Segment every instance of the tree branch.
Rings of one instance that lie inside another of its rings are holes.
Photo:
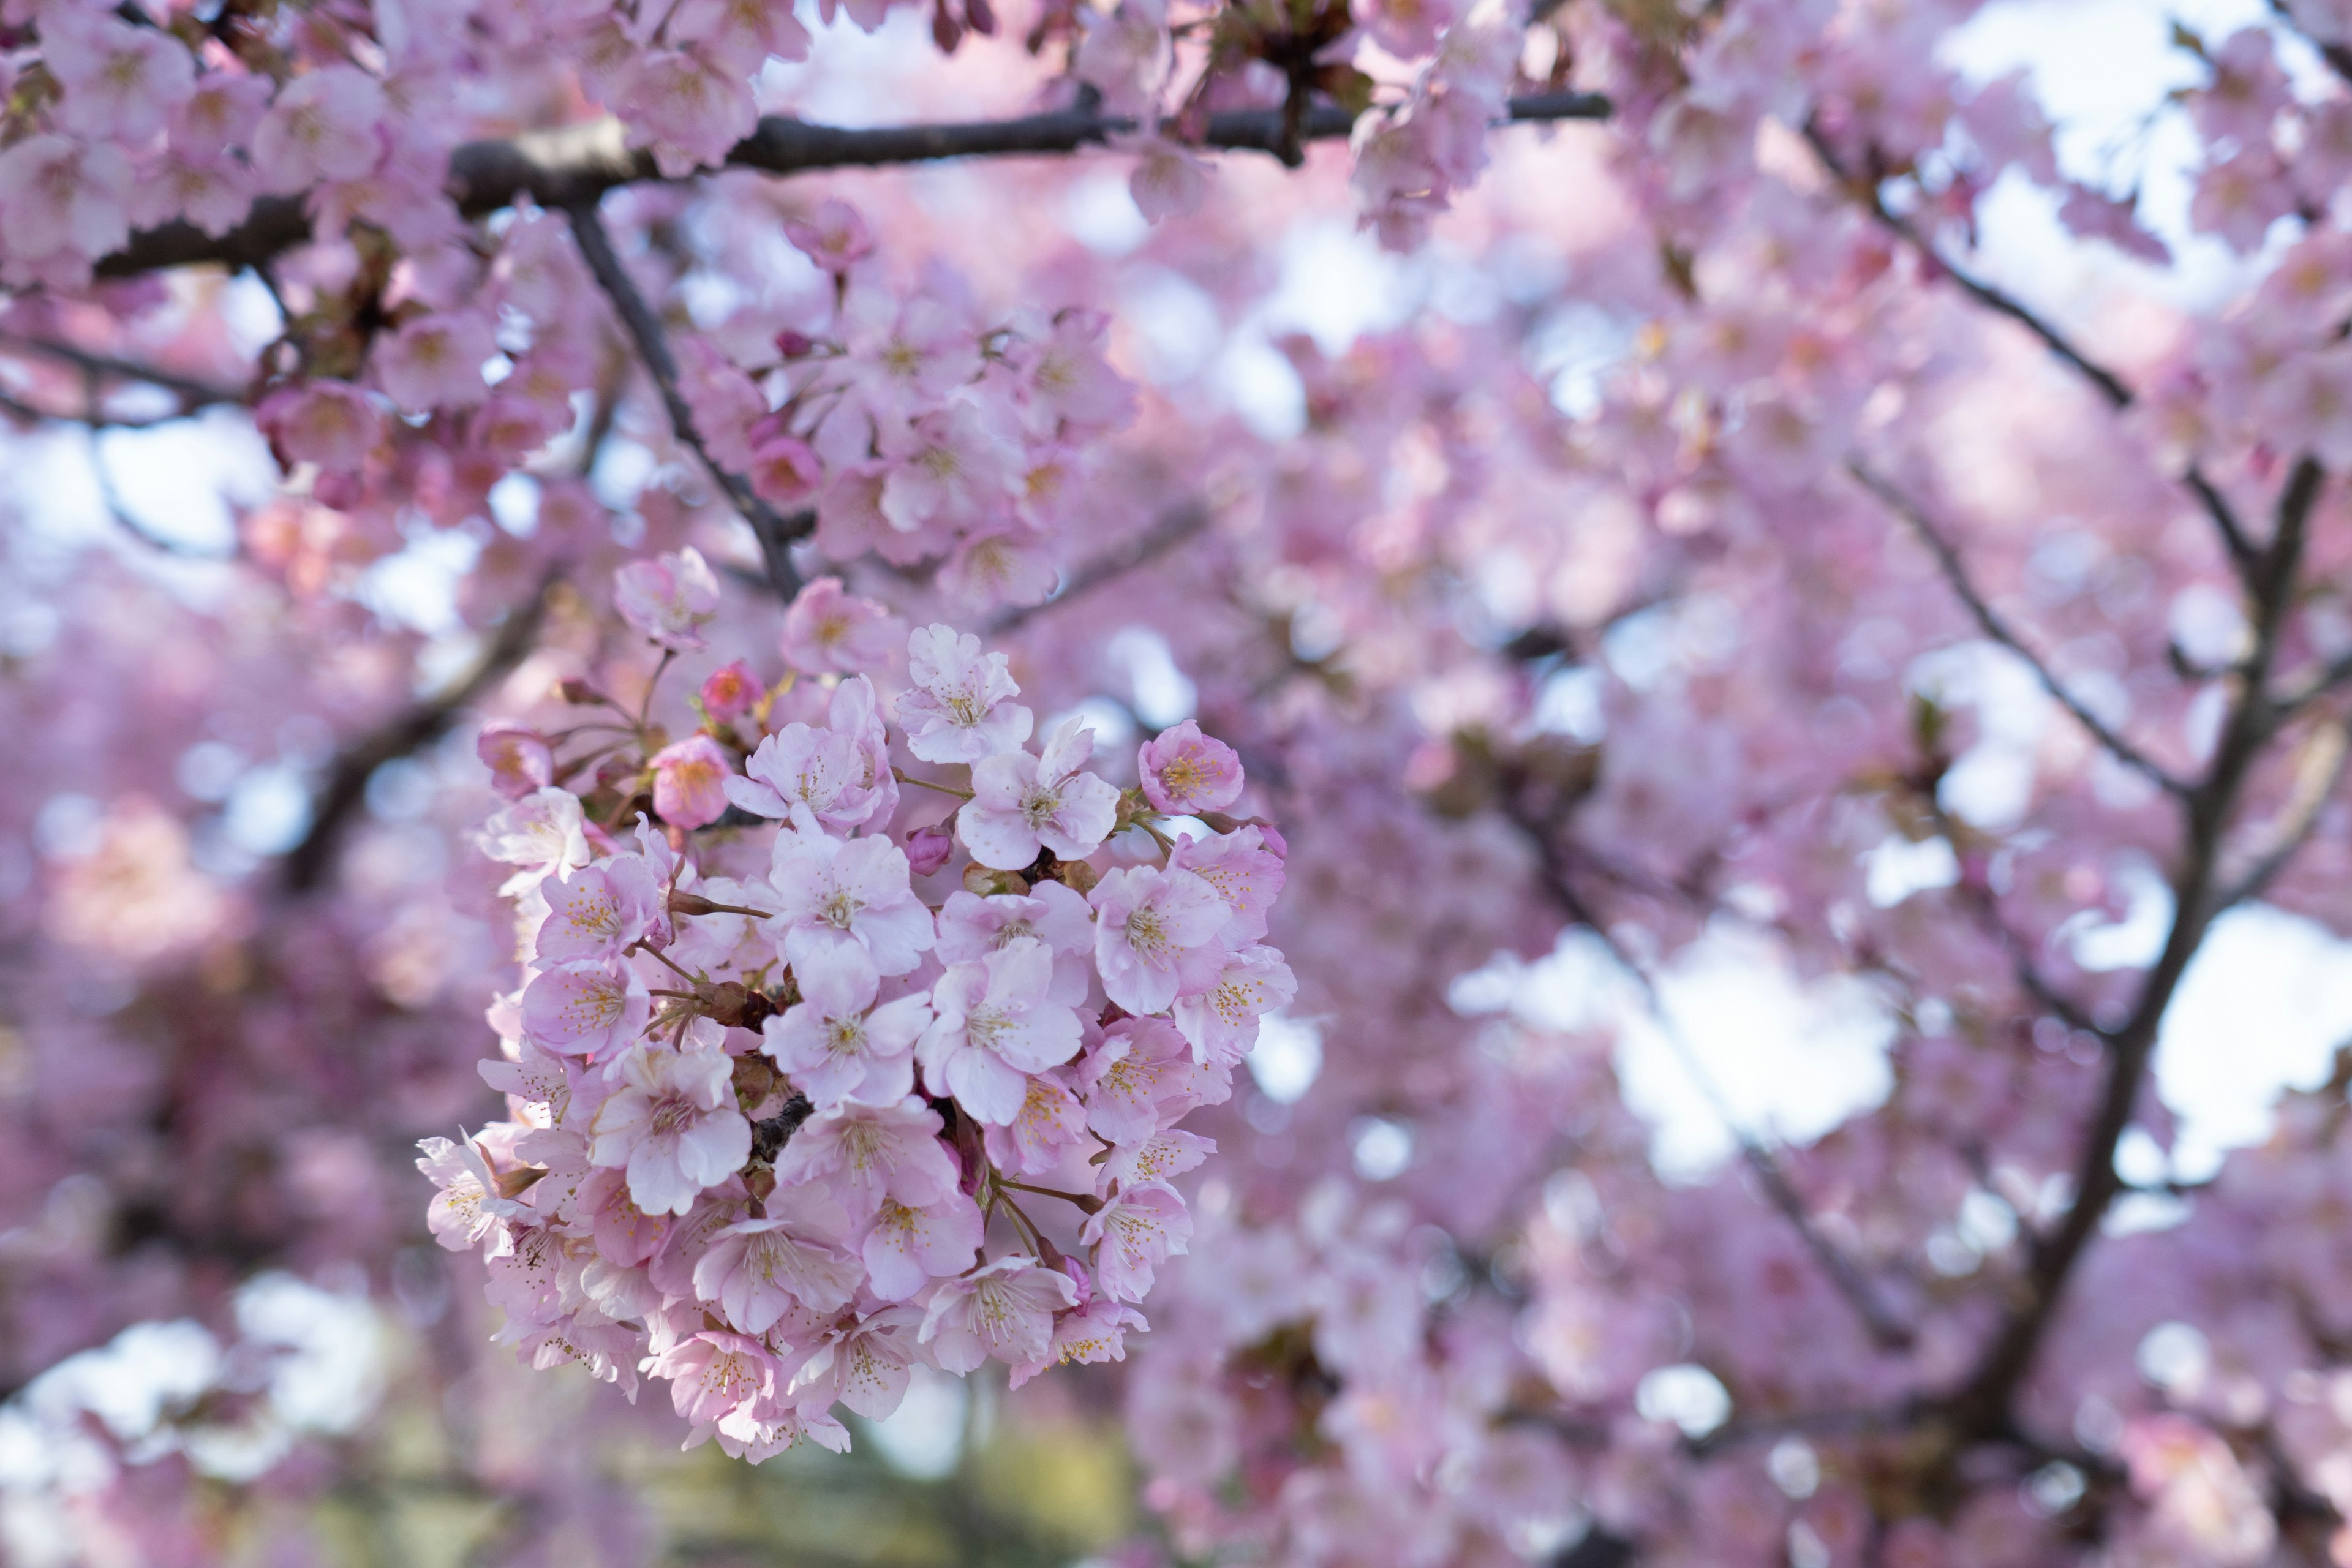
[[[1574,887],[1553,824],[1534,817],[1512,801],[1505,813],[1536,849],[1543,887],[1565,914],[1592,932],[1642,991],[1650,1014],[1738,1145],[1742,1157],[1760,1184],[1768,1200],[1791,1225],[1838,1294],[1847,1301],[1873,1341],[1883,1351],[1909,1349],[1914,1334],[1885,1304],[1862,1270],[1821,1232],[1777,1159],[1732,1110],[1664,1008],[1654,982]]]
[[[990,637],[1002,635],[1177,548],[1204,529],[1213,517],[1209,506],[1194,500],[1179,506],[1163,514],[1150,528],[1068,573],[1053,597],[1034,605],[1013,607],[1000,614],[985,628]]]
[[[2137,395],[2120,376],[2077,349],[2066,336],[2014,297],[1951,262],[1907,220],[1886,205],[1875,182],[1850,175],[1816,126],[1809,121],[1803,132],[1810,146],[1830,174],[1882,226],[1906,241],[1979,304],[2025,328],[2062,361],[2079,372],[2114,409],[2121,410],[2134,403]],[[2257,552],[2229,501],[2193,463],[2181,478],[2207,511],[2241,575],[2252,566]]]
[[[2255,614],[2255,640],[2212,763],[2185,798],[2188,831],[2171,882],[2175,913],[2162,952],[2145,979],[2128,1019],[2110,1036],[2109,1074],[2075,1173],[2075,1199],[2056,1230],[2034,1241],[2021,1302],[1995,1334],[1976,1373],[1945,1402],[1960,1440],[1987,1438],[2011,1430],[2009,1405],[2016,1387],[2028,1374],[2074,1268],[2123,1185],[2115,1165],[2116,1147],[2128,1127],[2165,1014],[2225,896],[2217,890],[2223,838],[2253,768],[2276,726],[2267,683],[2296,585],[2309,521],[2326,475],[2307,458],[2297,463],[2278,501],[2273,537],[2250,573]]]
[[[1850,460],[1847,469],[1866,490],[1911,527],[1934,555],[1952,588],[1987,637],[2023,658],[2043,687],[2105,749],[2172,795],[2186,798],[2190,786],[2170,773],[2101,721],[2063,685],[2050,668],[1996,612],[1970,580],[1954,546],[1909,498],[1859,460]]]
[[[193,377],[110,355],[95,353],[68,342],[0,331],[0,348],[61,361],[92,374],[109,375],[149,384],[176,394],[182,400],[184,411],[215,405],[245,404],[244,394]]]
[[[592,200],[567,208],[569,220],[585,260],[614,308],[660,393],[676,438],[695,452],[757,538],[772,587],[788,603],[797,595],[803,584],[789,557],[789,545],[814,530],[815,514],[813,509],[782,515],[756,494],[747,479],[719,464],[705,446],[678,385],[678,369],[661,325],[618,257]]]
[[[821,169],[887,166],[960,158],[1068,153],[1138,130],[1136,119],[1071,110],[992,121],[845,129],[769,116],[727,156],[725,166],[785,175]],[[448,184],[462,216],[476,218],[529,195],[545,208],[578,209],[617,185],[660,179],[649,152],[626,147],[620,121],[608,120],[459,146],[450,157]],[[115,279],[165,268],[210,263],[237,269],[257,266],[313,238],[310,221],[301,197],[266,197],[232,230],[217,237],[183,221],[135,234],[122,249],[99,260],[97,276]],[[1210,116],[1201,146],[1278,153],[1284,113],[1274,110],[1232,110]],[[1551,92],[1512,100],[1508,121],[1541,122],[1608,118],[1610,100],[1591,93]],[[1301,132],[1307,139],[1337,140],[1349,136],[1357,118],[1335,105],[1309,109]]]
[[[347,821],[363,801],[368,779],[382,764],[410,753],[446,734],[463,710],[520,662],[535,642],[556,577],[551,572],[528,602],[511,610],[471,670],[444,693],[407,710],[341,752],[315,804],[310,828],[283,860],[284,889],[297,894],[314,889],[324,877]]]

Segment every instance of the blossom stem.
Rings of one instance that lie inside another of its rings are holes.
[[[940,784],[912,776],[904,770],[894,766],[892,772],[895,778],[900,783],[925,788],[969,801],[974,798],[974,791]]]
[[[1000,1186],[1059,1199],[1070,1203],[1088,1214],[1098,1212],[1103,1205],[1101,1200],[1091,1195],[1045,1188],[1016,1181],[999,1174],[994,1178]]]

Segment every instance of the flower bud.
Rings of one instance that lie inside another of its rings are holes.
[[[907,836],[906,847],[913,876],[927,876],[940,870],[953,853],[953,839],[940,824],[915,829]]]

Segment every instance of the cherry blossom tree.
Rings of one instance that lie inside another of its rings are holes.
[[[2351,935],[2352,512],[2352,10],[2308,0],[2170,38],[2179,80],[2129,156],[2091,156],[2031,74],[1973,68],[1989,18],[1971,4],[1438,0],[800,6],[766,0],[4,0],[0,12],[0,397],[10,437],[0,637],[18,784],[1,805],[0,1531],[26,1562],[330,1559],[303,1506],[362,1486],[363,1389],[329,1408],[289,1383],[397,1324],[414,1381],[464,1417],[442,1482],[488,1508],[482,1561],[650,1554],[648,1512],[593,1457],[607,1426],[762,1458],[857,1443],[922,1374],[1051,1381],[1121,1415],[1150,1518],[1136,1563],[2160,1564],[2352,1562],[2351,1055],[2283,1098],[2263,1138],[2192,1158],[2152,1067],[2214,933],[2255,910]],[[1701,1027],[1686,1001],[1724,955],[1863,1017],[1885,1080],[1801,1136],[1717,1079],[1761,1026]],[[1645,1049],[1685,1075],[1727,1158],[1675,1167],[1635,1089]],[[1404,306],[1318,337],[1337,255],[1398,282]],[[2022,276],[1989,236],[2023,211],[2087,288]]]

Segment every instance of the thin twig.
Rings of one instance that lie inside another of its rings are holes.
[[[242,393],[186,375],[129,360],[89,351],[72,343],[0,330],[0,349],[16,351],[57,360],[85,371],[147,384],[178,395],[187,411],[205,406],[244,404],[247,400]]]
[[[990,637],[1003,635],[1038,616],[1064,605],[1118,577],[1169,552],[1202,531],[1213,519],[1209,506],[1194,500],[1179,506],[1161,516],[1150,528],[1073,570],[1066,576],[1054,596],[1037,605],[1007,609],[990,622],[986,629]]]
[[[363,800],[369,777],[383,764],[418,750],[446,733],[464,709],[521,661],[536,640],[555,578],[551,573],[526,603],[509,610],[493,639],[469,671],[442,694],[409,709],[341,752],[319,796],[309,830],[284,859],[283,877],[287,890],[299,893],[315,888],[327,871],[343,826]]]
[[[1553,826],[1532,818],[1513,806],[1507,813],[1537,851],[1543,885],[1563,912],[1592,932],[1638,987],[1660,1031],[1736,1143],[1770,1203],[1790,1224],[1840,1295],[1847,1301],[1875,1343],[1887,1351],[1907,1349],[1914,1334],[1881,1300],[1875,1288],[1853,1263],[1821,1232],[1775,1156],[1738,1116],[1666,1010],[1655,983],[1574,887]]]
[[[2273,830],[2270,847],[2257,855],[2216,899],[2216,913],[2261,896],[2314,835],[2325,810],[2342,784],[2352,752],[2343,722],[2331,721],[2317,729],[2312,742],[2322,749],[2296,793],[2284,808]]]
[[[770,584],[787,602],[797,595],[803,584],[789,557],[789,544],[813,531],[816,521],[814,510],[782,515],[758,496],[747,479],[720,465],[706,447],[678,385],[679,371],[661,324],[627,272],[593,203],[571,206],[568,217],[585,260],[615,310],[661,395],[675,437],[696,454],[756,535],[763,556]]]
[[[1972,1374],[1943,1404],[1958,1443],[2015,1432],[2010,1400],[2031,1370],[2074,1269],[2124,1184],[2115,1164],[2116,1148],[2132,1121],[2164,1016],[2226,895],[2218,886],[2224,837],[2267,742],[2277,731],[2267,683],[2296,589],[2309,522],[2326,476],[2307,458],[2297,463],[2278,500],[2273,535],[2247,576],[2255,613],[2253,646],[2210,767],[2185,797],[2187,826],[2181,856],[2170,879],[2174,915],[2162,950],[2145,977],[2127,1020],[2110,1034],[2109,1072],[2074,1173],[2074,1200],[2056,1229],[2036,1239],[2018,1300]]]
[[[2136,401],[2136,393],[2117,374],[2091,358],[2061,331],[2021,301],[1949,259],[1907,219],[1887,206],[1875,182],[1848,173],[1815,124],[1808,123],[1804,132],[1809,144],[1827,170],[1881,226],[1910,244],[1941,273],[1985,308],[2025,328],[2058,358],[2082,374],[2114,409],[2121,410]],[[2242,576],[2252,566],[2258,552],[2229,501],[2197,465],[2192,463],[2181,479],[2206,510]]]
[[[999,121],[848,130],[770,116],[728,154],[724,165],[782,175],[820,169],[888,166],[968,157],[1061,154],[1100,144],[1139,128],[1135,119],[1073,110]],[[548,209],[572,209],[593,202],[616,185],[660,179],[649,152],[627,147],[620,121],[607,120],[459,146],[450,155],[447,182],[461,214],[473,218],[509,205],[526,194]],[[258,266],[312,239],[311,218],[299,196],[273,196],[257,203],[242,224],[218,237],[182,221],[142,232],[96,265],[99,277],[117,278],[173,267],[209,263],[240,268]],[[1277,153],[1282,142],[1282,110],[1230,110],[1210,116],[1199,144],[1206,148]],[[1612,109],[1606,98],[1586,93],[1551,92],[1512,99],[1506,118],[1513,122],[1606,120]],[[1351,133],[1357,116],[1328,103],[1309,110],[1299,132],[1307,140],[1340,140]]]
[[[1969,577],[1954,546],[1910,498],[1859,460],[1851,460],[1847,468],[1859,483],[1914,530],[1936,558],[1949,584],[1987,637],[2023,658],[2047,692],[2111,753],[2176,797],[2186,797],[2190,787],[2123,738],[2069,691],[2042,658],[2032,650],[1984,597]]]

